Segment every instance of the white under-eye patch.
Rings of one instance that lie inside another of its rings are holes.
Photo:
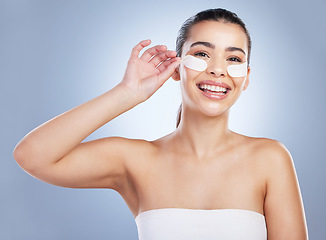
[[[200,72],[206,70],[208,66],[206,61],[204,60],[191,55],[186,55],[182,60],[184,65],[188,68]],[[233,77],[243,77],[247,75],[247,62],[243,62],[245,63],[234,65],[230,65],[227,67],[227,71],[230,76]]]
[[[205,60],[201,59],[198,58],[191,55],[186,55],[183,59],[183,64],[188,68],[197,71],[203,71],[207,69],[207,64]]]
[[[227,71],[230,76],[233,77],[243,77],[247,75],[247,62],[243,62],[245,63],[234,65],[230,65],[227,67]]]

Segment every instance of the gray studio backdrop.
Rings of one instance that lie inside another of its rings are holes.
[[[12,152],[17,142],[26,134],[38,125],[63,112],[103,93],[114,86],[121,80],[132,47],[142,39],[151,38],[154,44],[165,44],[174,50],[177,31],[185,19],[203,9],[221,7],[235,11],[247,24],[253,39],[250,85],[231,112],[231,129],[246,135],[272,138],[283,142],[292,153],[304,201],[310,237],[314,240],[326,239],[326,219],[325,200],[326,196],[325,155],[325,108],[326,30],[324,16],[326,0],[296,1],[277,0],[273,1],[218,1],[214,0],[160,1],[123,1],[96,0],[90,1],[0,0],[0,45],[1,111],[0,212],[0,240],[50,240],[95,239],[99,240],[118,239],[137,239],[137,231],[133,216],[118,193],[112,190],[62,188],[44,183],[28,175],[17,165],[12,156]],[[152,140],[169,133],[174,129],[177,110],[181,99],[178,82],[169,81],[149,100],[114,120],[90,136],[88,140],[109,136],[119,136]]]

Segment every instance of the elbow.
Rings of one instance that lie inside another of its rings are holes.
[[[27,172],[31,172],[35,167],[36,159],[37,161],[37,156],[36,151],[37,153],[36,147],[31,143],[23,139],[22,141],[17,144],[13,152],[13,156],[18,165]]]

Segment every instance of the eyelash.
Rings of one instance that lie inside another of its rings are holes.
[[[240,58],[236,57],[232,57],[228,58],[228,61],[231,61],[242,62],[242,60]]]
[[[240,58],[236,57],[232,57],[228,58],[228,61],[237,62],[242,62],[242,60]],[[207,53],[203,52],[198,52],[194,54],[195,56],[204,57],[209,57]]]
[[[204,52],[198,52],[193,55],[203,57],[209,57],[207,56],[209,55]]]

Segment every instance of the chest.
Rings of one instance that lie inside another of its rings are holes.
[[[206,208],[212,209],[217,208],[250,208],[261,209],[265,191],[265,182],[264,177],[260,171],[259,164],[247,157],[235,154],[226,156],[214,157],[200,161],[195,161],[192,157],[182,156],[177,157],[170,154],[168,154],[147,161],[146,167],[139,169],[140,172],[135,180],[138,198],[141,208],[146,209],[151,209],[163,207]]]

